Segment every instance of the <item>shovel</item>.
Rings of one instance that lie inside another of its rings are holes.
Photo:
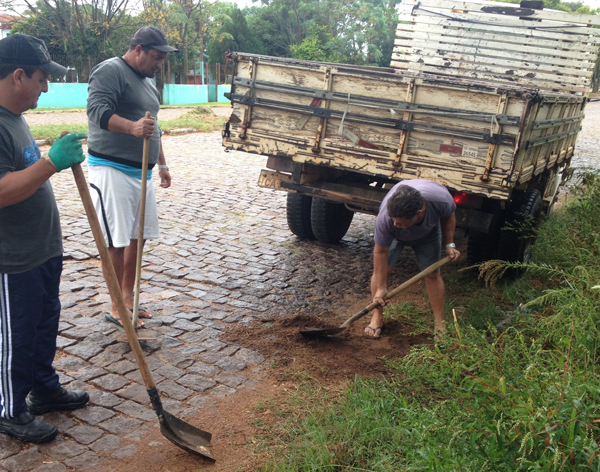
[[[308,338],[328,336],[338,334],[350,326],[354,322],[368,314],[372,310],[379,306],[379,303],[374,302],[369,305],[345,321],[340,327],[311,330],[306,330],[299,332],[305,337],[310,337]],[[390,299],[399,293],[404,290],[450,261],[450,257],[446,257],[428,267],[421,272],[399,286],[388,292],[384,297],[385,300]]]
[[[100,254],[104,276],[111,296],[117,306],[118,312],[128,340],[137,362],[153,407],[159,419],[160,431],[166,438],[177,446],[189,452],[200,456],[211,461],[215,461],[210,443],[212,437],[211,433],[198,429],[179,419],[164,410],[153,379],[147,364],[130,317],[130,311],[126,308],[121,291],[95,209],[92,202],[85,177],[80,164],[76,164],[72,169],[74,176],[93,235]]]

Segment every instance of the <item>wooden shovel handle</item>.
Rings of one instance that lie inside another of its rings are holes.
[[[384,300],[388,300],[425,277],[450,261],[448,256],[431,265],[404,283],[388,292],[384,297]],[[380,305],[379,303],[374,302],[369,305],[343,323],[339,328],[346,328],[355,321],[361,318]]]
[[[112,300],[116,304],[121,322],[123,326],[129,343],[134,354],[146,386],[148,390],[156,387],[152,377],[136,334],[130,316],[131,312],[126,307],[118,281],[93,203],[89,191],[86,179],[80,164],[76,164],[72,168],[73,173],[90,226],[100,255],[104,277]]]
[[[141,184],[140,209],[137,251],[136,258],[136,269],[134,291],[133,322],[134,330],[137,326],[139,313],[139,303],[141,276],[141,270],[144,242],[145,211],[146,205],[147,182],[149,155],[149,138],[144,138],[143,145],[142,177]],[[147,111],[144,117],[147,119],[151,117],[151,113]]]

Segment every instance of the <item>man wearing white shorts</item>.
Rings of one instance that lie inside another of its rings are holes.
[[[168,52],[178,51],[169,45],[165,36],[158,28],[144,27],[137,31],[131,42],[130,48],[124,56],[112,58],[94,67],[89,79],[87,111],[89,122],[88,153],[89,178],[95,207],[97,211],[126,306],[132,310],[139,229],[143,148],[144,137],[149,139],[149,160],[144,233],[145,239],[156,239],[159,235],[158,219],[154,186],[152,182],[152,171],[157,163],[161,188],[169,188],[171,179],[162,147],[160,127],[155,119],[160,107],[160,96],[152,79],[161,66]],[[113,299],[110,314],[106,315],[107,320],[120,324],[117,309]],[[148,311],[140,308],[138,313],[141,318],[148,318],[152,316]],[[151,118],[145,118],[146,111],[150,112]],[[138,327],[144,325],[140,320]]]

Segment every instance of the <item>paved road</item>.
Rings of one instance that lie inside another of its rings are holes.
[[[264,359],[261,354],[220,340],[222,331],[229,325],[294,313],[310,304],[310,311],[345,308],[344,297],[363,297],[369,285],[372,217],[359,214],[341,245],[333,246],[301,242],[287,230],[284,194],[258,188],[256,180],[265,158],[248,154],[223,151],[218,133],[166,137],[163,142],[174,182],[169,190],[157,189],[162,229],[161,238],[149,244],[144,259],[141,304],[155,313],[155,319],[145,324],[159,335],[146,351],[147,359],[166,407],[171,413],[184,417],[197,413],[204,405],[252,386]],[[66,258],[61,287],[63,308],[56,367],[66,388],[83,388],[91,393],[91,406],[73,413],[45,415],[47,421],[58,426],[61,437],[47,445],[24,449],[20,442],[0,434],[0,471],[59,470],[64,466],[78,470],[93,470],[107,459],[134,456],[144,436],[157,422],[122,330],[104,320],[109,310],[108,297],[92,237],[71,173],[66,171],[51,178],[62,216]]]

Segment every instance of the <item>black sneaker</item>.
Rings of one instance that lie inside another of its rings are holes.
[[[57,436],[58,432],[55,427],[36,418],[28,411],[27,411],[11,419],[0,418],[0,431],[16,438],[24,442],[39,443],[44,443],[53,439]]]
[[[41,394],[31,391],[26,400],[28,410],[35,415],[41,415],[53,411],[69,411],[78,409],[84,407],[89,401],[89,396],[87,392],[80,390],[68,391],[61,387],[54,392]]]

